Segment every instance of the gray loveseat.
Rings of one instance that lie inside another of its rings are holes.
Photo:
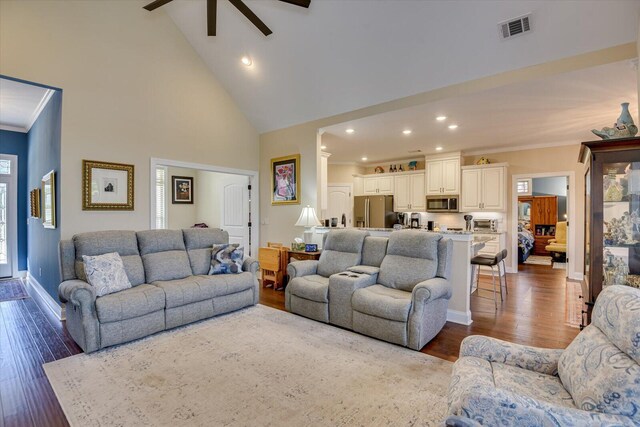
[[[131,341],[154,333],[257,304],[259,299],[259,287],[257,278],[258,262],[250,257],[243,261],[243,273],[208,276],[213,244],[228,243],[228,233],[219,229],[187,229],[182,230],[108,231],[84,233],[60,242],[60,257],[62,281],[59,287],[59,298],[66,306],[66,325],[72,337],[84,351],[88,353],[106,347]],[[132,288],[97,298],[94,288],[85,281],[83,255],[95,256],[116,251],[121,257]]]
[[[318,261],[300,261],[289,264],[288,273],[291,279],[285,291],[285,305],[288,311],[323,322],[343,327],[370,336],[414,349],[419,350],[439,332],[445,324],[448,301],[451,296],[450,272],[452,251],[452,241],[437,234],[409,230],[392,232],[389,238],[369,236],[367,232],[356,230],[336,230],[327,234],[323,253]]]

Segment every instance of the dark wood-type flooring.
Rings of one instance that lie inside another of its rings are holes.
[[[72,341],[63,324],[51,314],[42,310],[31,298],[0,303],[0,426],[64,426],[68,424],[42,368],[41,364],[80,353],[81,349]],[[424,348],[422,352],[452,361],[457,359],[460,342],[468,335],[481,334],[528,345],[563,349],[577,335],[578,329],[565,325],[565,282],[563,271],[544,266],[521,266],[520,274],[508,276],[509,294],[505,302],[495,312],[492,300],[472,297],[473,324],[469,326],[447,323],[439,335]],[[261,290],[260,302],[265,305],[284,310],[284,292],[268,288]]]

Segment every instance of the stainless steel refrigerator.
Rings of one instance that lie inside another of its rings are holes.
[[[354,223],[355,227],[375,228],[392,228],[395,221],[395,215],[393,211],[393,195],[388,195],[384,196],[358,196],[354,198]]]

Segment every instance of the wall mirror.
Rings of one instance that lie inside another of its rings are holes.
[[[56,229],[56,217],[55,213],[56,209],[55,202],[56,197],[55,190],[55,171],[52,171],[43,176],[42,181],[42,192],[41,190],[42,202],[41,211],[44,228],[52,229]]]

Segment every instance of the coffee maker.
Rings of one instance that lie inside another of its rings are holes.
[[[464,217],[463,217],[466,222],[466,226],[465,230],[468,232],[472,232],[474,228],[473,217],[472,215],[464,215]]]
[[[411,213],[410,222],[410,228],[420,228],[421,226],[421,218],[420,213],[414,212],[415,213]]]
[[[405,227],[407,224],[407,214],[402,212],[398,212],[397,214],[396,223],[397,224],[403,226],[401,227]]]

